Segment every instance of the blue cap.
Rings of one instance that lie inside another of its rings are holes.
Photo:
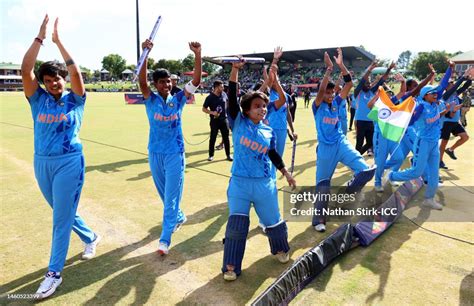
[[[436,86],[428,85],[426,86],[425,86],[421,89],[420,94],[419,96],[423,99],[426,94],[431,93],[429,92],[437,91],[437,87]]]

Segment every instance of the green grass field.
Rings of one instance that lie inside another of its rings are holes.
[[[88,262],[79,260],[83,247],[81,241],[73,234],[66,264],[63,274],[64,282],[55,294],[43,303],[64,305],[91,304],[248,304],[273,282],[289,264],[283,265],[270,255],[268,241],[257,227],[257,217],[253,212],[241,278],[232,283],[225,283],[220,272],[223,252],[222,240],[227,219],[226,192],[231,163],[227,162],[223,151],[216,151],[214,163],[207,162],[208,117],[201,110],[204,96],[197,95],[198,104],[185,106],[183,129],[187,141],[186,150],[187,165],[182,207],[189,220],[174,236],[170,254],[162,259],[156,252],[162,217],[162,205],[152,181],[147,159],[148,124],[143,105],[125,105],[122,93],[90,93],[88,97],[81,134],[87,166],[86,175],[79,211],[89,225],[103,237],[96,257]],[[368,248],[356,248],[336,261],[298,295],[293,303],[298,305],[378,304],[388,305],[399,304],[472,304],[474,300],[473,245],[442,237],[419,228],[403,218]],[[47,269],[51,240],[52,215],[36,184],[33,169],[33,135],[30,109],[22,93],[0,93],[0,190],[1,198],[0,285],[1,303],[19,303],[28,301],[7,299],[6,293],[34,293]],[[429,222],[432,218],[441,214],[472,214],[472,187],[455,187],[474,185],[472,166],[474,146],[471,140],[457,151],[458,161],[445,159],[450,170],[442,170],[441,175],[447,182],[437,195],[446,206],[442,212],[419,210],[423,190],[418,194],[414,204],[405,214],[413,216],[425,228],[464,240],[474,241],[473,222]],[[298,185],[315,185],[315,130],[311,110],[304,108],[301,99],[296,116],[296,129],[299,134],[295,173]],[[292,262],[336,229],[338,224],[330,223],[325,234],[317,234],[308,223],[292,222],[288,224]],[[339,166],[332,184],[342,184],[350,178],[351,172],[345,167]],[[474,115],[470,111],[468,131],[473,135]],[[288,165],[291,155],[291,146],[288,142],[284,158]],[[280,176],[277,187],[283,187],[286,183]],[[347,136],[354,143],[354,132]]]

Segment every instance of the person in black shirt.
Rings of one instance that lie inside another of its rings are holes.
[[[210,115],[210,128],[211,126],[209,145],[209,156],[208,160],[212,161],[214,157],[214,147],[219,129],[220,129],[228,162],[233,160],[230,154],[229,132],[227,120],[227,113],[226,108],[227,96],[224,92],[224,85],[222,81],[216,80],[213,85],[213,90],[205,100],[202,111]]]
[[[175,95],[178,92],[182,90],[182,89],[177,86],[177,82],[178,82],[180,78],[176,74],[172,74],[170,78],[172,83],[171,95]]]

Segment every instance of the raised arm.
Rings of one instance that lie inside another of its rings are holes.
[[[371,109],[372,109],[376,102],[379,98],[379,95],[380,91],[379,89],[369,101],[367,104],[368,108]]]
[[[57,31],[58,23],[58,18],[56,18],[54,25],[54,29],[52,37],[53,42],[56,44],[66,64],[71,84],[71,88],[72,92],[82,97],[85,93],[85,88],[80,69],[78,65],[74,61],[68,51],[67,51],[59,38],[58,29]]]
[[[367,82],[368,82],[368,78],[373,69],[377,66],[377,62],[375,59],[369,66],[361,79],[360,79],[358,84],[354,91],[354,98],[356,98],[359,94],[362,89],[364,84]]]
[[[268,66],[264,66],[263,69],[262,76],[263,74],[264,81],[261,86],[261,87],[257,90],[265,93],[267,88],[270,86],[270,88],[272,84],[269,84],[269,77],[267,71]]]
[[[437,88],[437,93],[438,97],[440,97],[444,94],[443,93],[447,87],[452,74],[452,71],[454,67],[454,62],[448,60],[448,67],[440,83]]]
[[[319,107],[323,100],[324,96],[329,80],[329,78],[333,70],[333,64],[327,52],[325,52],[324,57],[324,61],[326,65],[327,68],[325,74],[321,83],[316,97],[314,101],[315,107]]]
[[[427,85],[436,72],[432,64],[428,64],[428,66],[430,70],[430,72],[424,80],[420,82],[416,88],[410,92],[409,96],[417,96],[422,88]]]
[[[229,94],[228,96],[229,100],[228,109],[228,113],[231,118],[231,119],[236,120],[235,119],[240,111],[240,107],[238,103],[237,90],[238,76],[238,72],[240,68],[242,68],[245,63],[244,61],[241,62],[232,64],[232,68],[229,81]]]
[[[283,106],[286,102],[286,95],[279,81],[278,75],[277,72],[278,68],[276,64],[272,64],[270,68],[270,74],[269,78],[272,83],[272,88],[276,91],[277,91],[279,98],[275,102],[275,107],[277,110]]]
[[[343,76],[343,81],[344,79],[345,84],[341,91],[340,96],[342,99],[346,99],[353,85],[351,76],[349,72],[345,66],[343,62],[343,59],[342,48],[337,48],[338,56],[334,58],[336,63],[339,67]]]
[[[395,67],[395,63],[393,62],[391,62],[390,66],[389,66],[384,74],[379,80],[371,89],[371,91],[375,93],[378,90],[379,86],[382,86],[388,78],[388,77],[390,74],[391,70]]]
[[[472,79],[474,74],[474,67],[471,67],[467,69],[464,74],[463,77],[466,81],[462,87],[457,90],[456,91],[458,95],[461,94],[470,87],[472,83]]]
[[[147,69],[148,57],[149,56],[145,57],[144,62],[138,74],[139,86],[144,98],[145,99],[146,99],[150,96],[151,92],[147,79]],[[147,48],[151,50],[153,47],[153,43],[151,40],[147,39],[142,44],[142,49],[143,51],[146,47]]]
[[[39,84],[34,73],[34,68],[37,57],[41,46],[43,41],[46,37],[46,30],[49,19],[48,15],[46,14],[40,27],[39,33],[24,56],[21,67],[21,73],[25,96],[29,98],[33,95],[38,88]]]
[[[407,87],[406,84],[406,80],[403,76],[403,75],[399,73],[395,75],[395,79],[400,82],[400,90],[398,94],[396,96],[397,100],[399,100],[405,95]]]
[[[201,48],[201,44],[198,42],[190,42],[189,45],[190,50],[194,53],[195,60],[194,67],[193,77],[192,81],[185,85],[184,91],[186,97],[190,97],[197,89],[201,82],[202,72],[202,67]]]

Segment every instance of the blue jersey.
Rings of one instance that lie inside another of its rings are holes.
[[[450,112],[446,113],[449,115],[445,116],[444,115],[443,121],[446,122],[459,122],[461,114],[461,110],[457,110],[454,114],[452,118],[448,116],[453,114]],[[454,94],[450,96],[445,102],[450,104],[450,108],[451,112],[453,110],[455,106],[459,105],[460,103],[458,96],[455,94]]]
[[[438,141],[441,135],[441,128],[440,111],[443,111],[445,107],[443,102],[438,105],[437,103],[429,103],[423,100],[420,100],[415,111],[415,112],[422,111],[418,116],[418,118],[415,122],[415,126],[417,137],[421,139],[432,141]]]
[[[366,92],[363,91],[362,90],[356,98],[356,107],[355,120],[360,121],[371,121],[367,116],[370,111],[370,110],[367,105],[370,100],[374,95],[374,93],[370,90]]]
[[[345,119],[347,120],[347,101],[346,99],[342,99],[340,104],[338,108],[339,108],[339,117],[341,120],[341,121]]]
[[[181,120],[183,107],[186,103],[186,98],[183,90],[173,95],[168,95],[165,102],[161,96],[151,92],[150,96],[145,101],[146,111],[150,127],[148,148],[149,152],[169,154],[184,152],[184,144]]]
[[[285,93],[286,101],[279,109],[276,110],[275,103],[279,98],[278,92],[272,89],[271,88],[269,100],[270,101],[267,107],[267,112],[266,119],[268,120],[268,124],[274,129],[279,130],[287,130],[287,112],[289,103],[289,99],[292,99],[289,95]]]
[[[63,92],[62,97],[57,101],[49,93],[39,86],[35,93],[28,99],[31,109],[34,122],[34,146],[35,154],[41,156],[57,156],[75,152],[82,152],[82,145],[79,138],[79,132],[82,121],[86,96],[79,96],[71,92]]]
[[[275,149],[276,139],[275,135],[271,127],[261,122],[255,124],[249,119],[245,117],[239,112],[235,120],[229,119],[232,128],[232,132],[234,151],[234,159],[231,170],[232,175],[242,177],[259,178],[272,177],[272,163],[268,155],[269,150]]]
[[[314,102],[312,105],[313,113],[316,126],[318,141],[325,144],[333,144],[338,143],[341,139],[345,137],[343,133],[341,128],[341,124],[339,120],[339,105],[342,100],[340,96],[336,96],[333,100],[331,104],[329,104],[323,101],[318,108]]]

